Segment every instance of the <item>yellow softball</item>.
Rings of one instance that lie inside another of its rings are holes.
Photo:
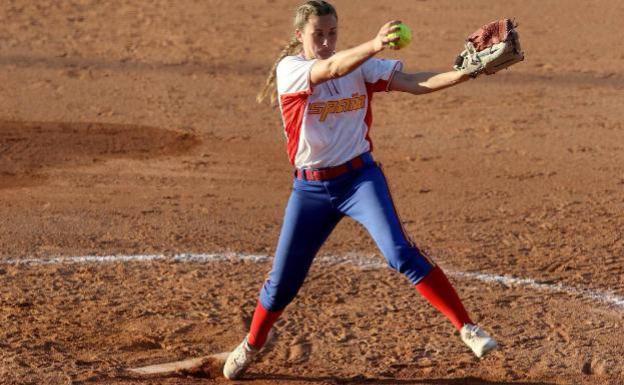
[[[411,43],[412,39],[412,32],[410,28],[402,23],[398,25],[399,29],[398,31],[388,34],[388,38],[392,39],[398,36],[399,40],[398,41],[389,43],[390,46],[395,47],[401,49],[405,47]]]

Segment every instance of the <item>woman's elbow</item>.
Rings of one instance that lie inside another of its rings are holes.
[[[332,80],[343,76],[347,74],[346,70],[343,68],[337,63],[330,63],[328,67],[326,75],[327,75],[327,80]]]
[[[418,84],[417,89],[417,94],[427,94],[436,91],[436,89],[431,85],[426,82],[424,83],[422,83]]]
[[[412,83],[406,86],[402,91],[404,91],[410,93],[414,95],[421,95],[429,93],[434,91],[433,89],[429,87],[426,83],[412,82]]]

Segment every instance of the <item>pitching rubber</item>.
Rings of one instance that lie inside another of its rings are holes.
[[[149,377],[153,377],[177,375],[190,375],[208,378],[216,378],[222,376],[222,369],[229,352],[224,352],[211,355],[195,358],[140,367],[125,369],[134,375]]]

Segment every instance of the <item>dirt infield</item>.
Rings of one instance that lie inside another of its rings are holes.
[[[174,259],[179,252],[270,256],[274,250],[292,177],[277,111],[253,101],[269,68],[290,33],[292,12],[298,0],[145,2],[53,1],[1,1],[0,6],[0,154],[0,384],[214,384],[227,380],[185,376],[143,379],[128,374],[123,368],[213,354],[233,348],[243,335],[262,282],[270,268],[270,258]],[[375,157],[383,163],[403,222],[415,241],[448,271],[472,315],[499,339],[502,348],[482,361],[472,357],[447,321],[422,300],[404,277],[377,265],[384,262],[366,231],[351,221],[343,221],[325,245],[300,294],[277,324],[278,339],[251,371],[249,383],[264,385],[298,384],[525,385],[624,383],[624,309],[616,300],[624,297],[624,58],[620,47],[624,3],[610,0],[518,0],[502,2],[434,0],[391,2],[336,0],[340,23],[339,49],[370,39],[384,22],[397,17],[412,27],[416,41],[406,50],[381,55],[403,59],[407,71],[449,70],[465,36],[484,23],[503,16],[516,16],[527,60],[510,70],[420,98],[396,93],[375,96],[373,135]],[[155,254],[163,258],[62,260],[57,257]],[[488,282],[468,272],[518,279]],[[347,262],[366,259],[374,264],[332,263],[335,257]]]

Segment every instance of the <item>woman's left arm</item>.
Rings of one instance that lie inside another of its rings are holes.
[[[456,85],[468,80],[471,78],[470,74],[459,71],[452,71],[441,73],[420,72],[411,74],[397,71],[394,75],[388,88],[389,90],[407,92],[417,95],[429,93]]]

